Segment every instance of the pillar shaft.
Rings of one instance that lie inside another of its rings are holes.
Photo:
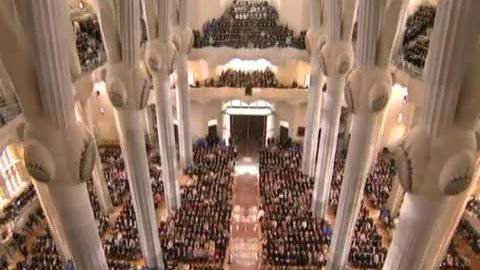
[[[155,107],[147,106],[145,109],[145,120],[147,128],[147,132],[148,144],[152,147],[158,147],[158,138],[156,134],[155,127]]]
[[[327,269],[347,269],[349,252],[357,218],[361,203],[363,190],[366,182],[366,178],[368,170],[367,165],[367,161],[371,155],[372,137],[375,126],[376,117],[367,113],[354,115],[351,140],[346,161],[344,176],[341,189],[338,208],[332,242],[330,249],[330,257],[327,264]]]
[[[73,258],[75,269],[83,270],[94,269],[107,269],[107,264],[103,249],[100,243],[100,239],[97,228],[97,224],[94,218],[94,214],[90,204],[89,196],[86,188],[86,184],[71,186],[48,185],[48,192],[55,210],[58,221],[53,221],[53,223],[59,222],[69,249]]]
[[[44,185],[56,214],[49,217],[51,223],[56,224],[57,235],[63,235],[74,264],[77,270],[99,269],[104,270],[108,268],[90,202],[85,181],[93,168],[92,162],[95,158],[92,149],[92,138],[85,128],[76,122],[73,106],[74,102],[70,78],[68,52],[70,44],[65,34],[68,17],[66,4],[62,1],[49,0],[41,1],[27,1],[15,2],[17,9],[10,3],[0,2],[0,30],[3,34],[0,49],[5,66],[9,74],[16,74],[11,77],[24,112],[25,121],[24,140],[24,155],[26,168],[37,184]],[[10,16],[18,11],[18,16]]]
[[[404,191],[400,184],[397,173],[395,175],[393,180],[393,184],[392,189],[390,192],[390,194],[385,206],[388,210],[389,208],[392,217],[396,216],[399,210],[403,200],[405,192]]]
[[[180,188],[176,176],[176,159],[174,133],[173,129],[172,108],[170,93],[171,93],[168,73],[166,71],[153,78],[154,86],[154,90],[156,97],[156,110],[158,133],[159,144],[162,168],[162,177],[164,182],[165,192],[168,207],[171,212],[180,208]]]
[[[315,174],[315,184],[314,186],[312,211],[316,217],[324,217],[328,207],[330,190],[336,151],[337,147],[338,133],[340,122],[341,105],[343,96],[343,90],[345,86],[345,76],[339,76],[337,77],[327,77],[327,91],[324,96],[323,104],[324,110],[321,121],[322,134],[320,140],[318,162]]]
[[[476,11],[480,9],[480,2],[473,0],[461,0],[457,1],[440,1],[436,13],[424,75],[425,85],[425,96],[422,113],[423,118],[407,136],[405,143],[400,146],[397,152],[397,159],[400,182],[407,193],[400,210],[400,215],[390,248],[383,269],[395,270],[404,269],[438,269],[445,255],[450,242],[469,198],[478,182],[479,172],[478,155],[474,127],[480,113],[480,109],[475,105],[480,97],[478,90],[480,83],[480,54],[479,31],[480,19]]]
[[[321,111],[321,104],[323,81],[323,75],[318,63],[318,58],[312,56],[311,64],[312,68],[311,72],[310,83],[307,106],[307,116],[305,138],[304,137],[303,157],[302,164],[303,172],[313,177],[313,174],[315,166],[315,159],[317,150],[319,126],[319,122]]]
[[[145,145],[145,138],[141,132],[142,128],[142,113],[140,110],[120,108],[116,110],[115,115],[117,126],[119,132],[122,151],[126,166],[137,225],[142,252],[148,267],[156,269],[163,269],[163,261],[159,237],[150,179],[149,172],[147,155]]]
[[[177,108],[179,127],[179,139],[180,155],[181,167],[185,169],[193,165],[193,157],[191,128],[190,111],[190,101],[188,79],[188,60],[187,55],[183,54],[179,54],[176,61],[177,61]]]
[[[57,227],[62,225],[59,224],[59,219],[57,216],[55,206],[53,204],[47,189],[47,186],[42,184],[35,181],[32,181],[35,188],[38,199],[41,206],[45,214],[46,220],[55,243],[58,252],[63,263],[67,263],[71,259],[71,255],[66,242],[66,238],[61,228]]]
[[[95,142],[95,149],[96,157],[94,167],[92,174],[92,178],[96,194],[103,214],[108,216],[113,210],[113,206],[105,177],[98,150],[95,137],[93,135],[93,139]],[[86,102],[80,102],[80,109],[82,117],[83,122],[87,127],[90,132],[93,132],[93,122],[91,114],[90,103],[89,105],[90,99],[88,95]]]

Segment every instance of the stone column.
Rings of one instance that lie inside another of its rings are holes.
[[[106,79],[108,95],[115,109],[115,120],[119,134],[122,153],[125,162],[142,252],[147,266],[152,269],[164,269],[163,259],[158,232],[158,228],[152,193],[143,127],[144,109],[147,104],[151,86],[147,79],[147,75],[140,67],[140,2],[132,0],[116,2],[116,7],[108,6],[106,1],[98,0],[96,5],[99,10],[103,36],[105,41],[109,65]],[[116,25],[121,35],[116,34],[115,27],[107,27],[105,22],[112,22],[113,18],[109,17],[114,13],[111,9],[118,11]],[[117,50],[117,44],[121,44],[121,50]]]
[[[395,173],[393,180],[393,184],[392,189],[390,192],[390,194],[385,206],[386,208],[390,210],[391,216],[393,217],[397,215],[403,200],[405,192],[400,184],[397,173],[396,175]]]
[[[0,4],[0,30],[3,34],[0,38],[0,52],[6,68],[11,77],[23,110],[25,120],[24,137],[24,156],[26,168],[38,186],[43,184],[57,215],[49,216],[50,223],[59,224],[53,228],[63,235],[76,269],[81,270],[94,269],[107,270],[108,268],[90,202],[85,182],[92,173],[95,159],[95,142],[85,127],[76,121],[74,113],[74,102],[69,72],[68,41],[65,34],[68,17],[67,8],[64,2],[52,0],[39,1],[29,0],[30,1],[13,2],[5,1]],[[15,13],[19,16],[10,16]]]
[[[321,116],[321,128],[322,132],[319,144],[319,149],[317,165],[315,172],[315,181],[312,204],[312,211],[317,218],[323,218],[327,211],[329,200],[331,179],[333,174],[334,163],[337,146],[338,132],[340,123],[341,107],[345,85],[346,76],[352,66],[353,58],[353,48],[351,44],[351,40],[353,25],[353,20],[343,22],[341,18],[349,18],[354,16],[355,8],[348,8],[342,11],[342,2],[335,0],[326,0],[327,26],[327,44],[322,48],[321,62],[324,68],[323,72],[326,77],[327,90],[324,95],[323,104],[323,112]],[[345,24],[351,22],[349,26]]]
[[[478,181],[480,165],[477,156],[477,144],[474,128],[480,112],[477,103],[480,98],[480,50],[479,31],[480,19],[476,11],[480,9],[480,2],[473,0],[461,0],[457,1],[440,1],[437,7],[434,30],[431,35],[429,52],[424,74],[426,88],[422,114],[423,118],[408,135],[406,139],[396,151],[399,179],[406,193],[400,212],[400,216],[383,269],[437,269],[444,258],[449,244],[468,201]]]
[[[180,195],[180,186],[176,176],[176,159],[172,112],[171,94],[169,78],[173,71],[173,65],[177,51],[171,40],[171,0],[166,0],[158,2],[158,13],[156,17],[154,16],[147,17],[148,22],[147,25],[148,40],[145,60],[149,71],[152,75],[155,95],[156,95],[156,111],[160,153],[162,164],[162,174],[168,208],[170,212],[178,210],[181,206]],[[151,25],[152,20],[157,20],[157,27]]]
[[[392,84],[391,73],[389,69],[390,52],[395,36],[390,33],[392,29],[396,29],[399,15],[404,7],[403,1],[391,1],[388,6],[377,0],[360,0],[358,10],[358,36],[356,52],[357,63],[355,69],[348,76],[345,92],[346,103],[353,114],[353,123],[350,144],[346,160],[344,176],[342,184],[329,259],[327,263],[327,269],[347,269],[350,248],[354,230],[363,195],[364,186],[369,169],[368,162],[374,154],[377,121],[382,120],[378,117],[387,105],[390,95]]]
[[[155,148],[158,147],[158,142],[156,133],[155,128],[155,121],[156,123],[155,116],[155,110],[154,106],[147,105],[145,109],[145,120],[147,128],[147,133],[148,143],[150,146]]]
[[[76,91],[75,98],[77,102],[81,120],[88,129],[90,133],[93,133],[93,124],[90,105],[91,99],[91,93],[93,90],[93,82],[90,74],[77,79],[74,86]],[[96,157],[94,167],[92,174],[92,179],[97,197],[103,214],[108,216],[114,210],[104,173],[95,137],[93,137],[95,144],[95,149]]]
[[[177,88],[177,108],[179,127],[179,129],[180,164],[183,169],[193,166],[193,155],[190,113],[190,101],[188,79],[188,55],[192,47],[193,41],[193,32],[188,26],[188,10],[189,0],[179,0],[179,25],[175,32],[174,41],[178,50],[178,56],[176,60]]]
[[[303,146],[302,163],[302,172],[312,177],[314,176],[315,166],[315,160],[317,153],[319,125],[321,110],[323,80],[323,76],[321,66],[320,52],[325,43],[325,31],[322,24],[323,16],[323,0],[311,0],[310,28],[307,33],[306,40],[307,48],[311,56],[311,66],[310,83],[308,96],[306,122],[305,129],[305,134]]]

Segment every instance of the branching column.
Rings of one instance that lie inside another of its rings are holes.
[[[95,160],[95,142],[85,127],[76,121],[74,111],[74,102],[69,72],[68,41],[65,35],[68,16],[66,4],[62,1],[50,0],[41,1],[29,0],[20,2],[4,1],[0,3],[0,29],[2,33],[0,50],[5,66],[11,77],[24,113],[25,120],[24,139],[24,157],[27,170],[34,179],[35,185],[41,194],[40,199],[48,198],[48,202],[43,200],[42,206],[55,208],[46,209],[53,231],[63,238],[57,242],[64,242],[71,256],[76,269],[81,270],[97,269],[104,270],[108,269],[89,198],[85,181],[91,176]],[[16,10],[13,3],[18,4]]]
[[[347,155],[344,174],[329,259],[327,263],[327,269],[347,269],[350,248],[368,171],[368,162],[372,156],[375,156],[375,132],[379,116],[388,102],[392,86],[392,80],[389,68],[390,64],[390,52],[395,35],[391,33],[391,29],[396,29],[398,18],[402,8],[402,1],[392,1],[387,5],[384,1],[374,0],[359,0],[358,38],[356,52],[356,69],[349,75],[345,91],[345,96],[348,107],[354,115],[350,144]]]
[[[164,269],[163,259],[158,232],[158,227],[151,186],[145,140],[143,129],[144,109],[147,104],[149,93],[151,89],[147,79],[147,75],[140,67],[140,2],[133,0],[118,1],[116,7],[110,6],[111,2],[98,0],[97,5],[100,16],[103,37],[106,45],[107,55],[109,62],[106,81],[108,95],[115,109],[115,118],[119,134],[122,153],[125,162],[138,230],[141,248],[147,266],[152,269]],[[119,15],[116,22],[113,10],[118,10]]]
[[[178,55],[176,59],[177,87],[177,108],[179,127],[179,137],[180,159],[181,167],[185,169],[193,165],[193,155],[190,113],[190,101],[188,79],[188,54],[189,54],[193,44],[193,32],[188,26],[188,8],[189,0],[179,0],[179,25],[175,31],[174,42],[178,50]]]
[[[315,181],[312,204],[312,211],[317,218],[323,218],[328,207],[331,182],[336,151],[343,93],[345,86],[346,76],[351,67],[353,60],[353,48],[351,44],[351,40],[353,25],[353,20],[342,22],[342,18],[350,18],[354,16],[355,10],[355,0],[348,0],[345,6],[345,11],[342,10],[342,2],[337,0],[326,0],[327,26],[327,43],[322,49],[321,62],[324,68],[323,72],[326,77],[327,90],[323,98],[323,111],[320,125],[322,132],[320,139],[319,146],[318,160],[315,173]],[[346,24],[350,21],[350,25]]]
[[[176,176],[176,156],[173,126],[170,81],[170,76],[173,72],[174,65],[177,49],[171,40],[171,0],[160,1],[155,5],[148,0],[144,0],[145,10],[154,10],[157,5],[157,14],[147,13],[147,34],[148,40],[145,61],[153,79],[154,90],[156,97],[156,111],[160,153],[162,166],[162,175],[164,183],[167,205],[170,212],[178,210],[181,205],[180,190],[180,186]]]
[[[90,75],[85,75],[77,79],[74,86],[76,90],[75,99],[77,100],[78,108],[82,121],[88,129],[90,133],[93,133],[93,122],[92,120],[90,103],[91,94],[93,90],[93,81]],[[108,188],[107,182],[106,182],[98,148],[95,137],[93,136],[95,143],[95,148],[96,156],[94,168],[92,174],[92,178],[94,186],[99,202],[100,207],[104,215],[109,215],[113,210],[113,206]]]
[[[479,116],[480,110],[477,103],[480,98],[480,45],[479,33],[480,19],[477,12],[480,8],[480,2],[473,0],[444,1],[439,1],[424,74],[426,87],[422,113],[423,118],[408,135],[406,139],[397,150],[397,159],[399,179],[406,194],[400,212],[399,219],[384,267],[389,270],[408,269],[438,269],[443,258],[470,196],[477,184],[480,171],[474,127]]]
[[[325,32],[322,26],[323,0],[311,0],[310,28],[307,33],[306,40],[307,49],[308,49],[311,56],[311,65],[310,82],[307,106],[307,117],[303,147],[302,162],[302,171],[306,174],[312,177],[314,176],[315,166],[315,161],[317,153],[318,138],[322,96],[323,76],[321,68],[320,57],[321,50],[325,43]]]

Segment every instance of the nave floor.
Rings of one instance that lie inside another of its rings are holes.
[[[226,269],[235,270],[252,270],[259,269],[261,264],[260,260],[261,248],[261,238],[260,227],[258,223],[259,192],[258,181],[258,164],[251,158],[242,158],[236,166],[236,175],[234,187],[233,210],[231,221],[231,238],[229,246],[228,260],[225,266]]]

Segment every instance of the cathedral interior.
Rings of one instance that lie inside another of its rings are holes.
[[[0,5],[0,270],[349,270],[370,269],[399,270],[480,270],[480,144],[480,27],[480,0],[1,0]]]

